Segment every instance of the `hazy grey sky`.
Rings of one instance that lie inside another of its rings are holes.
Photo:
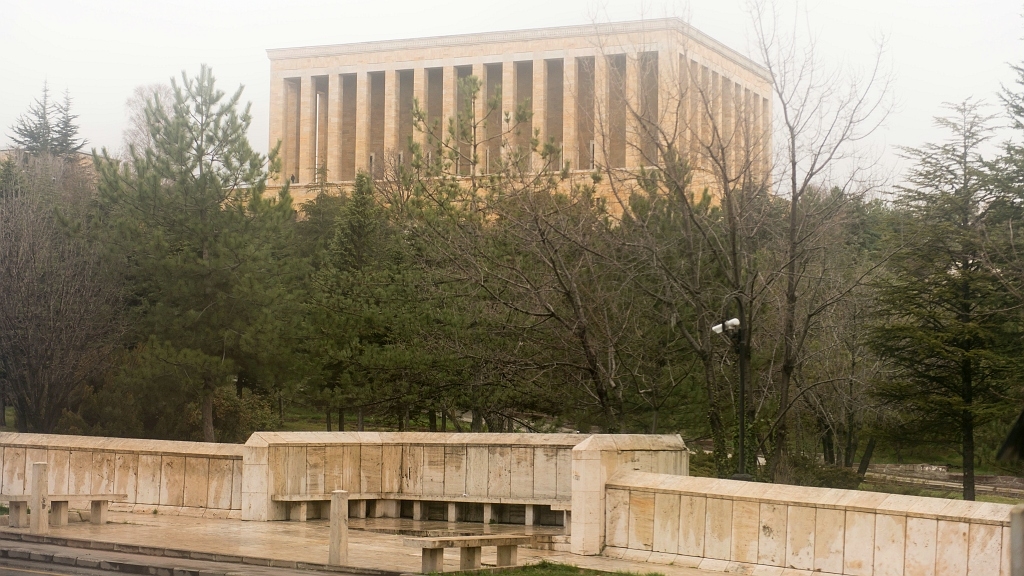
[[[93,146],[118,149],[125,124],[125,101],[137,85],[166,81],[183,70],[194,75],[202,62],[211,65],[221,88],[229,92],[244,83],[244,99],[251,101],[254,119],[249,136],[257,150],[267,150],[269,74],[266,48],[314,45],[541,27],[672,15],[685,17],[697,28],[741,52],[749,53],[751,31],[744,0],[693,0],[686,2],[623,0],[277,0],[177,0],[160,2],[135,0],[0,0],[0,148],[9,145],[10,126],[39,94],[45,79],[55,93],[70,89],[83,134]],[[999,84],[1013,81],[1008,63],[1024,61],[1024,2],[1015,0],[779,0],[785,10],[799,6],[826,62],[862,68],[870,64],[878,38],[887,37],[886,59],[895,77],[894,92],[898,107],[870,144],[885,153],[886,162],[894,162],[893,145],[916,145],[936,136],[930,119],[940,112],[941,103],[973,96],[995,104]]]

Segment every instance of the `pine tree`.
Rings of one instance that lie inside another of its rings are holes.
[[[873,330],[872,345],[876,353],[891,362],[894,371],[877,385],[877,394],[894,405],[906,419],[902,428],[922,439],[959,440],[963,462],[963,498],[974,500],[975,431],[1006,408],[1005,395],[1011,384],[1009,369],[1021,352],[1020,323],[1012,312],[1021,306],[998,277],[997,268],[986,261],[985,244],[986,230],[996,226],[997,213],[989,209],[1002,201],[994,188],[979,149],[992,133],[977,103],[968,101],[952,107],[953,116],[937,119],[937,124],[951,134],[948,141],[905,151],[915,164],[896,204],[902,213],[901,227],[908,246],[892,258],[886,279],[880,283],[878,297],[879,324]]]
[[[138,342],[152,351],[149,356],[190,387],[191,393],[201,404],[203,439],[214,442],[213,402],[216,391],[241,377],[273,379],[273,364],[281,359],[280,341],[275,338],[294,315],[286,309],[295,299],[289,284],[294,267],[287,248],[294,215],[287,187],[275,197],[265,197],[268,159],[252,149],[246,135],[251,121],[249,106],[240,107],[241,87],[229,98],[216,88],[212,71],[204,65],[197,76],[173,83],[174,101],[170,114],[154,100],[147,105],[147,117],[152,146],[145,150],[134,150],[131,162],[123,164],[105,154],[96,160],[100,175],[101,216],[122,258],[132,266],[133,292],[138,298]],[[272,151],[268,163],[275,167],[276,155]]]

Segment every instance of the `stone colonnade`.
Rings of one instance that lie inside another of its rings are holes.
[[[533,134],[557,144],[572,169],[633,168],[657,163],[660,143],[672,141],[678,150],[696,157],[718,148],[739,164],[744,154],[753,154],[756,165],[768,167],[771,107],[765,78],[680,49],[674,42],[664,46],[579,49],[473,57],[463,57],[391,63],[366,64],[330,66],[299,66],[272,72],[270,146],[281,143],[282,178],[304,186],[317,180],[317,168],[325,169],[328,182],[348,182],[362,169],[381,177],[386,161],[409,162],[408,142],[427,147],[428,135],[414,128],[414,100],[423,112],[426,125],[435,137],[445,137],[447,120],[462,112],[466,98],[459,93],[460,80],[473,75],[480,81],[481,93],[474,103],[473,118],[487,120],[483,135],[478,133],[477,170],[488,171],[504,151],[500,137],[506,117],[514,118],[517,109],[523,105],[532,115],[505,144],[526,148]],[[470,166],[461,162],[457,170],[468,174]],[[468,158],[472,154],[464,144],[461,151]]]

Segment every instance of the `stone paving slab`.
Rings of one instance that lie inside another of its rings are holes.
[[[3,560],[28,561],[41,565],[52,565],[59,568],[85,569],[91,574],[94,569],[103,573],[116,572],[173,576],[306,576],[352,574],[338,570],[326,571],[281,567],[262,566],[223,560],[202,560],[137,554],[121,551],[86,549],[60,545],[2,539],[0,543],[0,565],[7,565]]]
[[[260,558],[281,562],[323,564],[327,562],[329,525],[325,519],[305,522],[248,522],[233,520],[123,513],[111,513],[107,525],[75,523],[59,528],[51,527],[49,537],[108,543],[114,550],[145,553],[157,548],[206,553],[212,561],[218,558]],[[464,534],[533,534],[551,536],[563,533],[561,527],[468,523],[382,519],[351,519],[349,535],[349,564],[353,567],[375,570],[415,573],[421,568],[421,551],[403,546],[404,535],[398,532],[417,531],[421,534],[446,532]],[[574,565],[594,570],[642,573],[656,572],[668,576],[704,576],[720,573],[686,567],[614,559],[597,556],[580,556],[563,552],[520,547],[519,564],[535,563],[543,560]],[[444,571],[458,571],[459,552],[450,550],[445,553]],[[496,565],[496,548],[483,548],[482,565]],[[27,530],[5,528],[8,533],[27,533]]]

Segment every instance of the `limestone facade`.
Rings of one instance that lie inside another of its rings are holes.
[[[473,102],[473,117],[487,124],[477,135],[479,169],[485,171],[512,146],[525,146],[532,134],[542,142],[553,141],[572,170],[629,169],[655,164],[668,141],[699,170],[713,169],[702,157],[716,149],[737,164],[767,169],[770,154],[771,92],[767,73],[762,67],[676,18],[640,21],[375,42],[267,50],[271,62],[269,146],[280,146],[282,165],[280,179],[293,181],[293,193],[300,201],[322,167],[329,182],[350,182],[361,169],[380,177],[386,162],[408,162],[410,141],[427,147],[428,133],[414,127],[414,101],[422,112],[426,130],[441,135],[448,120],[466,111],[459,80],[472,75],[480,81],[482,95]],[[523,107],[531,113],[515,135],[500,136],[516,110]]]

